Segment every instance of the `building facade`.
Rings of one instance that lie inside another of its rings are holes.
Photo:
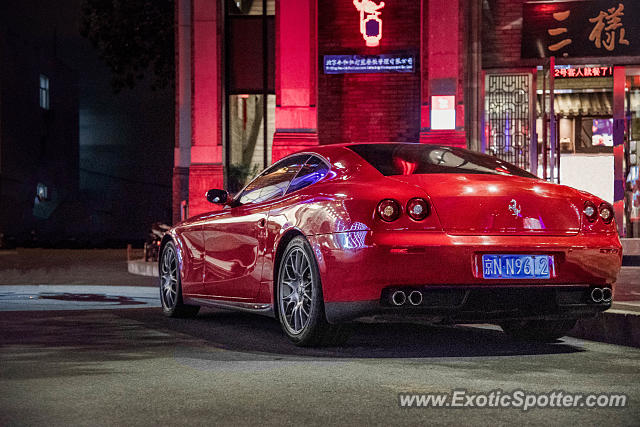
[[[550,180],[591,191],[615,204],[621,235],[638,235],[634,217],[634,155],[638,92],[636,64],[640,64],[640,31],[632,20],[637,7],[630,2],[605,0],[538,2],[486,0],[179,0],[176,5],[176,56],[177,60],[176,137],[173,195],[174,221],[211,209],[202,195],[210,188],[226,186],[236,191],[254,172],[289,153],[318,144],[373,141],[405,141],[462,146],[496,155]],[[580,170],[593,170],[588,180]]]
[[[640,138],[640,4],[622,0],[555,1],[494,0],[483,3],[482,66],[483,131],[481,149],[524,166],[541,177],[593,193],[614,205],[620,236],[640,237],[640,196],[637,142]]]
[[[53,48],[54,36],[50,34],[40,37],[17,32],[3,19],[10,19],[3,15],[0,22],[0,50],[0,248],[9,239],[36,244],[44,240],[49,241],[68,236],[68,220],[74,209],[69,202],[77,199],[78,187],[78,102],[76,73],[57,59]]]

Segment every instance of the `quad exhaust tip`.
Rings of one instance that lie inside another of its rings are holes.
[[[391,296],[391,301],[393,305],[398,306],[404,305],[407,299],[406,295],[404,291],[399,290],[394,292],[393,292]]]
[[[417,306],[421,304],[423,299],[422,293],[420,291],[414,290],[409,295],[408,299],[411,305]]]
[[[598,288],[597,287],[592,289],[591,294],[591,300],[596,303],[605,302],[611,302],[612,298],[612,291],[610,287]]]
[[[603,301],[603,292],[601,288],[594,288],[591,292],[591,298],[593,302],[598,303]]]

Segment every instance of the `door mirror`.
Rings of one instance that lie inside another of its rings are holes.
[[[229,204],[231,202],[231,198],[227,191],[218,189],[212,189],[206,192],[206,199],[211,203],[223,205]]]

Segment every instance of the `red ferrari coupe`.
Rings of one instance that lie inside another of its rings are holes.
[[[201,305],[239,310],[277,317],[285,334],[297,345],[327,345],[341,343],[347,335],[347,322],[364,316],[381,315],[405,319],[427,319],[437,323],[496,323],[517,339],[556,340],[570,330],[578,319],[610,308],[614,285],[623,255],[611,206],[593,195],[560,185],[550,184],[500,159],[458,148],[410,143],[378,143],[322,146],[288,156],[269,167],[232,198],[225,190],[210,190],[205,197],[222,209],[199,215],[173,227],[162,242],[159,261],[161,302],[165,314],[174,317],[195,316]]]

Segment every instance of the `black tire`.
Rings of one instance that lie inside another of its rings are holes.
[[[560,320],[534,320],[512,321],[501,324],[503,331],[509,335],[519,340],[543,342],[552,342],[566,335],[576,325],[577,319],[564,319]]]
[[[297,346],[335,346],[343,344],[349,337],[349,325],[332,325],[327,322],[324,310],[324,303],[320,276],[316,260],[311,247],[305,238],[297,236],[289,242],[284,252],[278,267],[278,274],[275,286],[275,310],[284,332],[289,339]],[[306,255],[308,270],[302,266],[304,261],[300,261],[300,271],[295,271],[294,266],[290,261],[296,262],[292,257],[296,257]],[[283,288],[290,291],[289,295],[284,295]],[[294,320],[297,312],[300,317],[298,321]],[[303,316],[307,312],[306,320]]]
[[[167,242],[163,249],[162,254],[159,258],[159,288],[163,314],[166,316],[176,318],[188,318],[196,316],[200,308],[199,306],[188,305],[184,304],[182,296],[181,281],[176,249],[173,242]]]

